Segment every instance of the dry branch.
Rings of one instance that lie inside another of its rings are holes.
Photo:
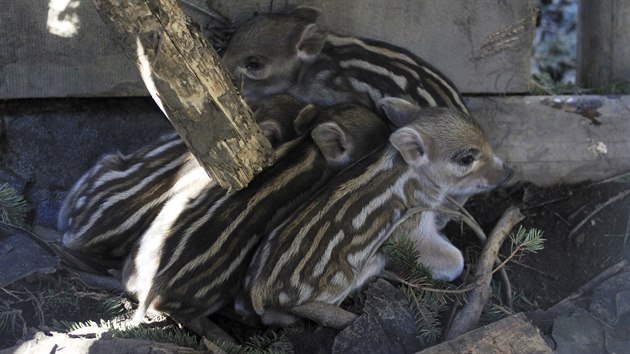
[[[610,205],[624,198],[630,194],[630,189],[626,190],[611,198],[607,201],[597,206],[593,211],[583,218],[581,222],[572,229],[569,234],[569,237],[571,237],[583,226],[598,213],[605,208]]]
[[[472,329],[478,322],[483,309],[489,299],[491,292],[490,283],[494,265],[498,255],[501,246],[513,227],[525,218],[518,208],[512,207],[506,210],[492,231],[478,260],[475,274],[476,280],[479,284],[478,288],[471,292],[467,299],[467,303],[454,318],[453,323],[446,337],[447,340],[452,339]]]
[[[273,152],[269,143],[253,120],[251,111],[237,91],[229,75],[216,54],[174,0],[92,0],[103,20],[113,31],[126,52],[136,63],[142,78],[150,94],[168,118],[193,154],[211,177],[224,187],[239,189],[245,187],[256,173],[272,163]]]
[[[337,306],[319,302],[313,302],[311,303],[307,303],[293,308],[289,311],[294,315],[311,320],[323,326],[341,330],[345,328],[359,317],[355,314],[342,309]]]

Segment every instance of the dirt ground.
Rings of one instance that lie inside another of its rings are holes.
[[[600,184],[561,185],[544,188],[522,183],[475,198],[467,203],[466,207],[488,234],[506,208],[513,204],[520,207],[526,218],[522,223],[524,227],[542,229],[545,241],[543,250],[535,254],[529,253],[508,266],[508,273],[515,292],[521,292],[529,308],[547,308],[570,294],[589,280],[623,258],[630,256],[630,195],[630,181],[627,177]],[[133,305],[120,294],[87,287],[66,272],[58,272],[51,275],[33,276],[0,289],[0,349],[14,345],[16,340],[26,334],[36,331],[67,330],[71,322],[99,321],[125,317]],[[461,249],[479,250],[479,242],[471,231],[457,223],[447,225],[447,233]],[[270,334],[262,328],[248,328],[217,317],[219,324],[240,339],[245,340],[256,335]],[[507,241],[501,253],[505,256],[510,252]],[[174,328],[174,334],[181,334],[181,330]]]
[[[508,265],[508,273],[514,289],[523,291],[525,297],[537,307],[546,308],[566,297],[595,276],[622,259],[630,257],[630,197],[625,195],[630,189],[630,180],[622,178],[608,183],[585,183],[577,185],[561,185],[544,188],[524,183],[479,197],[467,203],[466,207],[488,233],[505,209],[512,204],[518,206],[526,217],[522,224],[525,228],[536,228],[543,231],[544,249],[536,253],[528,253],[521,259]],[[454,241],[463,248],[477,241],[473,234],[465,231],[463,235],[457,225],[450,224],[450,235],[456,235],[459,231],[459,236],[454,237]],[[505,243],[501,253],[505,255],[509,254],[509,242]]]

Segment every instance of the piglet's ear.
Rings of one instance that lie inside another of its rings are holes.
[[[349,157],[349,152],[351,151],[352,147],[351,139],[341,127],[337,123],[331,122],[326,122],[315,127],[311,133],[311,136],[328,162],[337,163],[344,163]]]
[[[378,101],[377,105],[382,109],[394,126],[401,127],[409,123],[418,117],[420,109],[408,101],[400,98],[391,97],[387,97]]]
[[[298,6],[291,11],[289,15],[300,18],[312,23],[315,23],[322,13],[316,8],[308,6]]]
[[[271,120],[267,120],[259,122],[259,126],[265,136],[274,147],[280,144],[285,141],[283,134],[283,129],[278,122]]]
[[[408,164],[414,166],[420,166],[429,162],[429,155],[432,143],[432,140],[429,136],[409,127],[404,127],[394,132],[390,137],[390,143],[397,149]]]
[[[314,61],[317,56],[321,51],[323,49],[328,31],[325,27],[316,23],[312,23],[305,26],[296,45],[297,56],[302,60],[308,62]]]
[[[309,104],[302,109],[298,114],[294,121],[294,129],[299,135],[303,134],[311,128],[314,124],[319,116],[320,111],[318,107],[312,104]]]

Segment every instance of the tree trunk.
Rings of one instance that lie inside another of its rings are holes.
[[[225,188],[240,189],[246,187],[255,174],[273,162],[273,152],[269,143],[253,120],[251,111],[238,92],[216,53],[202,37],[197,27],[192,24],[174,0],[92,0],[104,22],[108,24],[122,44],[127,55],[135,61],[144,82],[153,98],[171,122],[198,161],[215,181]]]

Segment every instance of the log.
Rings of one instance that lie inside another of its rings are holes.
[[[93,0],[94,5],[105,23],[111,28],[126,52],[134,61],[150,94],[173,125],[192,153],[212,178],[224,188],[240,189],[246,187],[255,174],[273,162],[273,152],[269,143],[253,120],[251,111],[236,89],[229,75],[216,54],[174,0]]]
[[[458,337],[421,351],[419,354],[475,353],[526,353],[530,354],[537,353],[554,353],[540,334],[539,330],[526,320],[525,316],[521,313],[506,318],[469,332]]]

